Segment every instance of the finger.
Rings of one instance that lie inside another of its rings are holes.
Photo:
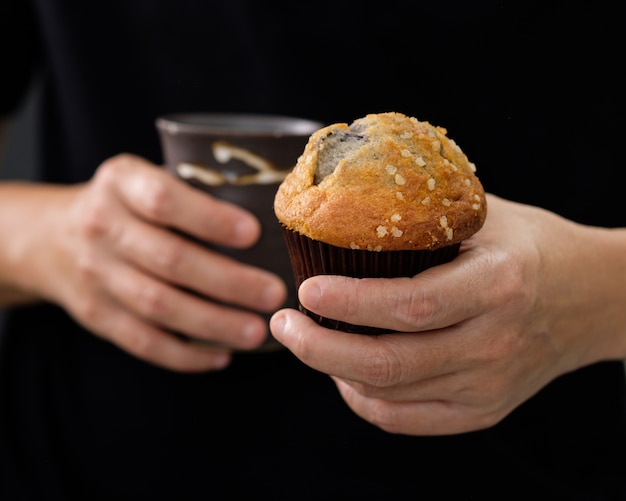
[[[300,301],[305,308],[323,316],[359,325],[364,325],[405,332],[426,331],[450,326],[483,313],[489,306],[488,297],[485,293],[486,283],[485,272],[477,269],[477,260],[471,261],[469,254],[458,255],[454,262],[443,264],[424,271],[413,277],[385,279],[371,278],[359,279],[340,276],[322,275],[309,278],[301,286],[298,293]]]
[[[249,349],[259,346],[267,336],[267,325],[263,318],[253,313],[234,309],[213,303],[205,299],[192,295],[142,273],[131,267],[120,265],[115,267],[104,277],[106,289],[127,309],[152,324],[196,338],[222,343],[234,348]]]
[[[255,243],[260,234],[260,224],[252,214],[233,204],[215,198],[179,180],[163,169],[159,168],[139,157],[131,155],[120,155],[105,162],[98,171],[98,177],[111,184],[124,204],[144,219],[167,227],[171,227],[192,235],[202,240],[233,247],[247,247]]]
[[[308,317],[295,310],[283,309],[273,315],[270,322],[270,329],[275,338],[290,350],[304,363],[322,372],[374,387],[385,388],[426,380],[463,369],[467,362],[466,343],[458,340],[455,329],[425,333],[387,334],[374,336],[349,333],[323,328]]]
[[[127,312],[119,305],[101,302],[97,318],[92,318],[93,322],[92,328],[93,332],[106,339],[128,353],[146,362],[171,370],[183,372],[199,372],[223,369],[230,364],[232,357],[229,351],[219,348],[198,345],[183,341],[163,331]]]
[[[285,302],[287,293],[285,284],[274,274],[236,261],[192,242],[165,229],[138,221],[128,221],[116,235],[118,249],[127,261],[168,282],[199,292],[216,300],[258,311],[274,311]]]
[[[333,378],[342,397],[349,407],[359,416],[365,420],[390,433],[427,436],[457,434],[485,429],[495,425],[505,416],[507,412],[486,412],[479,408],[467,406],[444,400],[435,400],[396,402],[379,399],[372,399],[361,396],[347,383],[337,378]]]
[[[409,377],[409,382],[383,386],[377,386],[343,378],[342,380],[350,386],[359,394],[370,399],[381,399],[398,402],[417,401],[433,401],[438,400],[453,401],[460,404],[485,408],[505,404],[512,399],[508,375],[495,371],[493,367],[487,367],[484,373],[473,368],[467,370],[451,371],[440,375],[422,379],[414,379]]]

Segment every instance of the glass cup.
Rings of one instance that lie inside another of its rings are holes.
[[[275,115],[225,113],[183,113],[160,116],[155,123],[161,142],[165,167],[169,172],[193,186],[213,196],[233,202],[255,214],[261,224],[261,237],[255,245],[246,249],[233,249],[203,242],[207,246],[239,261],[274,272],[284,280],[288,290],[288,298],[283,307],[297,307],[297,293],[292,269],[280,225],[273,211],[274,197],[279,184],[293,167],[312,133],[322,127],[322,123],[301,118]],[[281,347],[270,334],[265,343],[255,351],[269,351]],[[265,318],[269,321],[271,314],[265,314]]]

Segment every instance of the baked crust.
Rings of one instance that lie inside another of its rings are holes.
[[[403,250],[432,250],[459,242],[469,237],[483,226],[487,209],[484,189],[475,173],[475,167],[454,141],[448,138],[445,129],[396,112],[366,115],[350,124],[340,123],[327,126],[312,134],[294,169],[280,185],[275,198],[274,209],[277,217],[284,226],[312,239],[340,247],[378,251]]]

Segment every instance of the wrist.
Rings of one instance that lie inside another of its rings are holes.
[[[55,208],[59,206],[58,202],[68,189],[67,187],[46,185],[26,182],[5,182],[0,185],[0,240],[4,243],[0,248],[0,306],[10,306],[35,301],[42,296],[40,289],[43,282],[42,271],[44,271],[52,249],[51,233],[58,224],[60,216]]]

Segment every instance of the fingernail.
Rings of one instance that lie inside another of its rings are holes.
[[[241,217],[235,224],[233,229],[235,238],[237,243],[244,245],[252,244],[258,237],[260,229],[257,221],[248,217]]]
[[[281,312],[277,312],[279,313],[274,314],[270,320],[270,329],[272,334],[278,341],[282,340],[286,323],[285,315]]]
[[[305,308],[312,310],[316,310],[319,305],[321,297],[321,289],[315,280],[306,280],[300,287],[298,294],[300,301]]]
[[[242,333],[243,339],[247,341],[251,341],[252,340],[257,341],[260,337],[266,333],[265,322],[261,323],[260,321],[250,321],[245,324]]]
[[[287,292],[285,284],[281,281],[272,280],[264,289],[262,295],[263,310],[268,311],[272,311],[280,307],[286,301]]]

